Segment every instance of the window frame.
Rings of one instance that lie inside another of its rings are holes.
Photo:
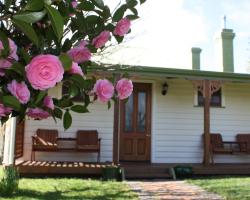
[[[225,97],[224,93],[224,89],[223,85],[220,89],[221,93],[220,91],[220,97],[221,95],[220,100],[220,105],[214,105],[210,103],[210,107],[215,108],[225,108]],[[197,107],[204,107],[203,105],[199,104],[198,100],[199,96],[199,91],[196,90],[198,89],[194,89],[194,106]]]

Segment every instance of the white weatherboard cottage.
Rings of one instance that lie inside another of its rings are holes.
[[[200,71],[200,56],[201,49],[197,48],[192,48],[193,69],[191,70],[145,67],[117,67],[112,72],[122,73],[127,72],[131,75],[134,85],[134,92],[127,102],[120,102],[114,110],[114,105],[108,110],[106,104],[95,103],[89,107],[90,113],[84,114],[73,113],[73,124],[69,130],[64,131],[62,122],[55,123],[53,119],[41,120],[42,121],[27,119],[25,122],[23,145],[23,154],[19,155],[19,160],[30,160],[32,144],[31,137],[35,134],[37,129],[58,129],[60,137],[75,137],[77,130],[97,130],[101,139],[101,162],[111,161],[144,161],[150,163],[202,163],[204,159],[204,144],[202,136],[204,132],[204,121],[203,98],[201,92],[197,91],[203,80],[208,80],[217,88],[212,97],[210,111],[210,133],[221,133],[224,141],[235,141],[236,134],[241,133],[250,133],[250,75],[234,73],[233,52],[233,43],[234,33],[229,29],[224,29],[221,33],[219,41],[221,46],[221,62],[222,72],[218,72]],[[93,153],[59,152],[36,152],[36,160],[43,161],[80,161],[87,162],[96,161],[96,155]],[[250,163],[250,154],[241,154],[239,155],[215,155],[215,163]],[[61,95],[62,88],[59,86],[50,91],[51,95],[57,96]]]

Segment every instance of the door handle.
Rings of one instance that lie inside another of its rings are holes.
[[[146,134],[146,137],[150,137],[151,135],[150,134]]]

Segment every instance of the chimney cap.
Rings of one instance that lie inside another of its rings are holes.
[[[201,53],[202,49],[198,47],[192,47],[191,49],[192,53]]]

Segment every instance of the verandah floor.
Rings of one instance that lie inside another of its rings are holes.
[[[125,169],[125,178],[171,178],[171,175],[169,173],[169,169],[177,165],[180,166],[192,166],[195,175],[250,175],[250,164],[216,164],[206,167],[201,164],[161,164],[139,163],[122,163],[119,165]],[[102,169],[107,167],[116,166],[111,163],[95,163],[73,162],[67,162],[45,161],[24,161],[17,164],[19,171],[22,176],[37,175],[46,175],[50,176],[55,175],[71,175],[94,176],[100,176],[102,173]]]
[[[15,165],[18,167],[21,176],[32,175],[84,175],[89,176],[87,175],[96,176],[101,175],[102,171],[103,168],[110,167],[117,167],[111,163],[93,163],[73,162],[66,162],[46,161],[23,161]]]

